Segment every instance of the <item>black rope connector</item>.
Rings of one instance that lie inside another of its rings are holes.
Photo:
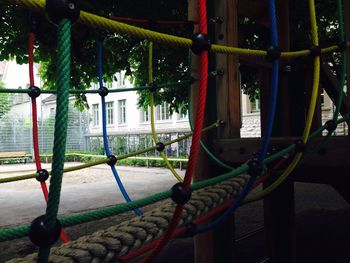
[[[98,91],[98,94],[102,97],[106,97],[107,96],[109,92],[108,88],[104,87],[100,87]]]
[[[41,94],[41,89],[39,87],[35,86],[30,86],[29,89],[28,95],[32,98],[34,99],[35,98],[39,97]]]
[[[107,157],[109,160],[107,163],[108,165],[113,166],[117,163],[117,159],[116,156],[112,155],[110,155]]]
[[[37,175],[38,174],[36,178],[37,181],[41,182],[45,182],[49,177],[49,172],[45,169],[41,169],[37,171]]]
[[[38,33],[38,23],[37,14],[35,13],[31,13],[29,18],[30,22],[30,32],[36,33],[37,31]]]
[[[266,56],[266,60],[270,62],[273,62],[281,57],[281,52],[278,46],[274,46],[272,45],[268,47],[266,51],[267,52]]]
[[[154,92],[156,92],[158,89],[158,85],[155,83],[150,83],[148,86],[149,91]]]
[[[331,119],[331,120],[326,121],[325,125],[325,129],[329,132],[334,132],[337,128],[338,125],[337,122]]]
[[[46,9],[48,16],[48,17],[54,24],[58,24],[62,19],[68,19],[73,23],[79,18],[80,12],[80,8],[78,3],[74,0],[46,0]]]
[[[45,226],[44,220],[45,216],[46,215],[42,215],[33,220],[30,227],[29,233],[29,237],[32,242],[36,245],[40,247],[53,245],[58,239],[60,235],[62,227],[60,222],[57,218],[55,224],[52,228]]]
[[[339,41],[337,44],[338,47],[338,51],[342,52],[347,50],[347,46],[348,48],[347,43],[346,41]]]
[[[204,51],[209,51],[211,48],[211,43],[206,34],[204,34],[198,33],[200,34],[195,34],[195,35],[192,39],[192,45],[191,49],[194,54],[199,55]]]
[[[164,143],[160,142],[156,143],[157,148],[155,149],[159,152],[162,152],[165,148],[165,147]]]
[[[311,45],[310,52],[310,56],[314,58],[314,57],[321,56],[321,48],[322,47],[318,46],[313,45],[312,47]]]
[[[224,71],[223,69],[219,69],[217,70],[212,71],[209,73],[209,77],[212,78],[214,78],[220,76],[220,77],[224,75]]]
[[[188,202],[190,200],[191,196],[191,190],[187,190],[185,189],[183,184],[181,183],[176,183],[171,189],[172,193],[171,195],[171,199],[177,204],[184,204]]]
[[[298,153],[304,152],[306,148],[306,144],[304,143],[302,139],[297,139],[299,140],[296,140],[294,144],[295,144],[295,151]]]
[[[261,175],[263,171],[263,167],[261,163],[260,165],[258,161],[256,158],[252,158],[254,159],[249,160],[247,164],[249,168],[248,170],[248,174],[253,177],[256,177]]]
[[[209,21],[210,24],[222,24],[224,21],[223,17],[218,16],[216,17],[210,18]]]

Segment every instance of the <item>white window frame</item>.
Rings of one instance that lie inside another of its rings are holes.
[[[169,110],[170,106],[167,102],[163,102],[162,104],[156,106],[155,111],[155,117],[156,121],[171,121],[172,117]]]
[[[125,125],[127,123],[126,112],[126,99],[121,99],[123,100],[118,100],[118,124],[121,125]]]
[[[145,108],[141,108],[140,113],[140,123],[150,123],[151,118],[151,114],[150,107],[147,107],[147,110],[143,109]]]
[[[106,106],[107,118],[107,125],[114,125],[114,101],[108,101],[110,102],[106,102]]]
[[[98,103],[96,104],[92,104],[92,109],[93,123],[93,127],[98,127],[99,125],[99,105]]]

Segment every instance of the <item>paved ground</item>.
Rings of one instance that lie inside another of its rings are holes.
[[[123,202],[123,198],[118,189],[113,175],[108,165],[100,165],[95,167],[65,174],[63,181],[60,207],[59,214],[67,214],[112,205]],[[0,212],[0,226],[7,226],[30,222],[37,216],[45,213],[45,204],[39,183],[34,179],[29,180],[3,184],[0,185]],[[167,169],[155,168],[125,167],[118,167],[118,172],[131,198],[136,199],[165,190],[172,186],[176,181],[173,176]],[[25,165],[0,165],[0,177],[7,177],[31,173],[35,170],[33,163]],[[77,165],[79,163],[69,163],[67,166]],[[183,175],[183,170],[178,172]],[[46,164],[44,168],[50,168]]]
[[[296,183],[296,217],[297,239],[298,263],[327,262],[346,263],[350,262],[350,251],[348,247],[350,240],[350,207],[331,187],[324,185]],[[66,174],[63,181],[62,200],[60,210],[61,214],[81,211],[114,204],[118,202],[122,202],[122,198],[116,189],[116,184],[108,166],[102,165],[97,167]],[[31,222],[29,221],[45,211],[45,206],[38,183],[34,180],[24,182],[12,183],[0,185],[0,225],[4,226]],[[129,191],[132,198],[138,198],[166,189],[174,184],[175,180],[166,169],[152,168],[118,167],[122,179]],[[235,239],[236,239],[248,232],[258,229],[263,225],[263,211],[261,201],[241,207],[236,214],[237,231]],[[194,263],[193,242],[191,238],[174,240],[158,259],[157,263],[177,262],[186,263]],[[242,263],[252,263],[259,262],[264,253],[264,234],[262,230],[255,235],[238,243],[238,255]],[[19,168],[15,166],[0,166],[0,177],[14,175],[20,173],[32,171],[33,165],[24,165]],[[23,249],[23,254],[31,252],[33,248],[26,244]],[[0,244],[0,250],[12,247],[13,243]],[[87,233],[91,225],[87,224],[86,229]],[[0,262],[4,262],[1,255]],[[108,223],[105,220],[102,224]]]

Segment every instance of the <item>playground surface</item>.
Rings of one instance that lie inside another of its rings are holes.
[[[109,166],[105,164],[89,168],[64,174],[59,215],[79,212],[117,204],[124,202]],[[9,211],[6,213],[1,213],[0,222],[1,227],[21,224],[30,222],[39,215],[45,213],[46,205],[41,190],[40,185],[34,178],[29,180],[7,183],[0,185],[0,206],[2,211]],[[125,166],[118,166],[118,172],[122,181],[127,189],[129,194],[132,199],[138,199],[164,190],[169,188],[177,182],[169,170],[160,168],[149,168]],[[7,177],[33,173],[31,172],[35,171],[35,164],[23,164],[19,165],[0,165],[0,177]],[[82,163],[66,163],[66,167],[78,165]],[[50,169],[50,164],[43,164],[43,168]],[[182,175],[185,171],[177,171]]]
[[[346,247],[349,242],[347,237],[350,232],[350,226],[346,223],[350,218],[350,207],[331,186],[315,184],[296,183],[296,222],[299,262],[350,262],[350,254]],[[116,183],[108,165],[100,165],[95,167],[64,174],[61,203],[59,214],[69,214],[124,202],[116,187]],[[43,214],[45,210],[45,205],[39,184],[35,179],[0,185],[0,205],[1,209],[0,220],[1,227],[28,223],[39,214]],[[118,171],[130,194],[133,199],[140,198],[171,187],[176,181],[167,169],[159,168],[129,167],[119,166]],[[241,207],[236,214],[236,239],[242,237],[247,233],[260,228],[263,224],[263,212],[262,201]],[[193,242],[191,238],[173,240],[155,262],[178,262],[189,263],[194,262]],[[254,263],[263,257],[264,231],[259,231],[251,237],[238,242],[238,255],[243,263]],[[67,232],[72,239],[94,232],[102,228],[106,228],[133,216],[132,211],[125,214],[78,226],[67,228]],[[0,263],[4,262],[13,257],[23,256],[34,251],[35,247],[26,238],[17,240],[0,243]],[[34,164],[25,165],[0,165],[0,172],[1,177],[33,172]],[[158,205],[158,203],[145,209],[149,210]],[[79,163],[67,163],[68,167]],[[44,168],[50,168],[49,164],[44,164]]]

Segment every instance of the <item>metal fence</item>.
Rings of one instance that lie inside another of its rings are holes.
[[[20,116],[12,114],[10,112],[0,117],[0,152],[7,152],[24,151],[29,154],[33,154],[32,124],[32,120],[30,116]],[[89,117],[87,112],[80,112],[73,108],[75,107],[70,107],[69,111],[67,144],[67,150],[84,150],[85,146],[84,134],[88,133]],[[41,117],[38,121],[39,145],[41,153],[52,153],[54,133],[54,113],[45,119]],[[39,113],[38,116],[43,115]]]
[[[0,152],[15,152],[20,151],[33,155],[32,120],[31,115],[25,114],[26,118],[10,112],[0,116]],[[90,117],[88,111],[80,112],[72,106],[69,108],[68,121],[67,140],[66,147],[67,151],[82,151],[94,154],[104,154],[102,134],[96,135],[90,133],[89,128]],[[108,135],[109,146],[112,153],[116,155],[124,154],[149,147],[154,145],[151,134]],[[38,122],[39,144],[41,154],[48,153],[52,153],[54,134],[55,117],[52,113],[48,118],[39,118]],[[190,149],[191,137],[180,142],[167,146],[164,151],[167,156],[172,157],[187,157]],[[158,140],[164,142],[175,139],[185,134],[183,133],[174,132],[158,134]],[[141,156],[157,156],[160,154],[155,150],[144,154]],[[37,116],[44,116],[40,111]],[[30,106],[29,101],[27,106]]]

